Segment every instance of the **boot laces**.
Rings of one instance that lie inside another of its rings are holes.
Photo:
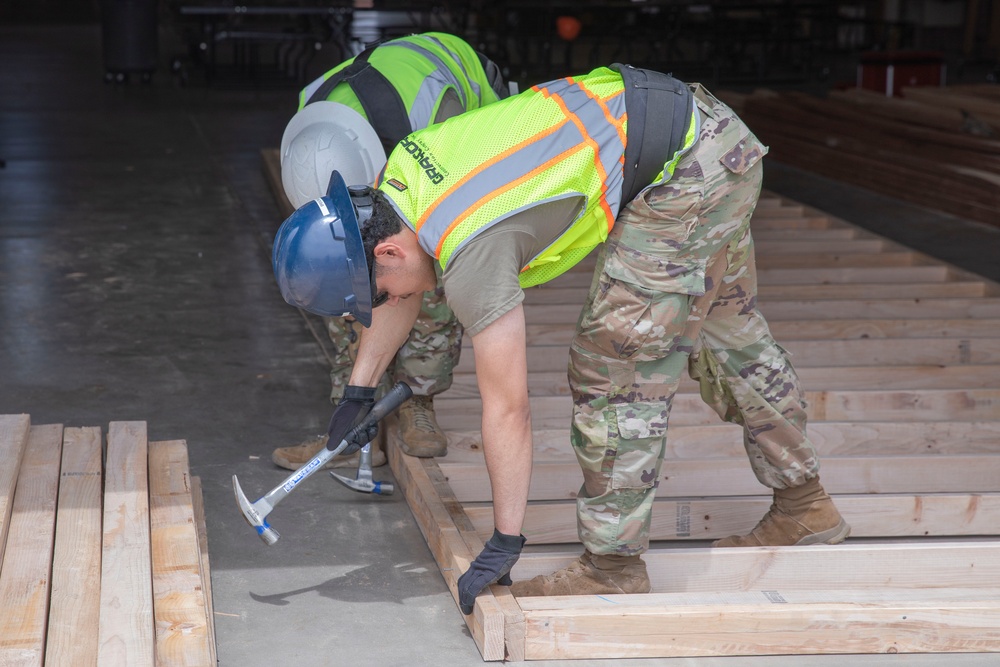
[[[757,524],[751,532],[752,535],[760,528],[775,520],[778,515],[785,515],[776,502],[773,501],[768,511],[764,516]]]
[[[414,396],[411,400],[409,413],[415,427],[419,430],[427,432],[435,432],[436,429],[431,419],[431,401],[430,397],[422,396]]]

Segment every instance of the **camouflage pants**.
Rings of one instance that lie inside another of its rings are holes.
[[[397,381],[405,381],[413,390],[414,394],[432,396],[446,391],[452,385],[452,373],[460,358],[463,329],[446,303],[441,287],[434,292],[426,292],[416,323],[407,340],[397,353],[394,361],[381,379],[379,389],[380,396]],[[327,330],[334,349],[331,373],[331,402],[337,404],[348,382],[356,355],[362,325],[356,321],[339,318],[326,318]]]
[[[818,459],[805,433],[806,413],[798,379],[783,349],[772,339],[766,322],[756,307],[756,274],[749,222],[759,196],[765,148],[730,109],[699,87],[696,94],[702,121],[699,143],[679,163],[670,182],[646,192],[624,208],[600,253],[590,293],[571,350],[569,377],[574,403],[571,439],[585,478],[577,501],[579,538],[592,553],[633,555],[648,548],[651,512],[664,455],[670,406],[685,368],[700,384],[702,397],[726,421],[742,424],[746,449],[757,478],[771,488],[797,486],[818,473]]]

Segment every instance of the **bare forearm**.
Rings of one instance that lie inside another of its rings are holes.
[[[492,488],[495,527],[501,532],[510,535],[520,534],[525,514],[531,475],[533,447],[530,414],[525,410],[491,410],[485,406],[482,427],[486,462]]]
[[[421,295],[415,295],[393,306],[385,305],[373,310],[372,326],[362,331],[358,354],[351,373],[350,384],[360,386],[372,387],[377,385],[379,380],[412,330],[421,306]]]
[[[486,461],[492,487],[495,526],[501,533],[519,536],[525,513],[532,466],[532,436],[530,410],[528,399],[525,330],[523,309],[518,305],[473,338],[478,383],[483,403],[483,417],[482,428]]]

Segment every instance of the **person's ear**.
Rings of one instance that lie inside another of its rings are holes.
[[[397,243],[387,240],[381,242],[375,246],[373,253],[376,260],[379,260],[387,264],[391,264],[404,261],[406,257],[406,251]]]

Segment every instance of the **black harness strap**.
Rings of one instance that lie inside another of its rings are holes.
[[[692,94],[687,85],[667,74],[616,63],[610,68],[621,73],[625,87],[625,101],[628,119],[622,193],[622,205],[626,204],[636,197],[641,190],[652,182],[664,165],[684,144],[684,140],[693,113]]]
[[[380,45],[376,43],[368,47],[355,58],[353,62],[330,77],[310,96],[307,105],[317,101],[325,101],[334,88],[342,82],[347,82],[358,99],[368,119],[381,141],[387,156],[391,153],[396,144],[412,132],[408,115],[400,95],[384,76],[367,61],[370,55]]]

